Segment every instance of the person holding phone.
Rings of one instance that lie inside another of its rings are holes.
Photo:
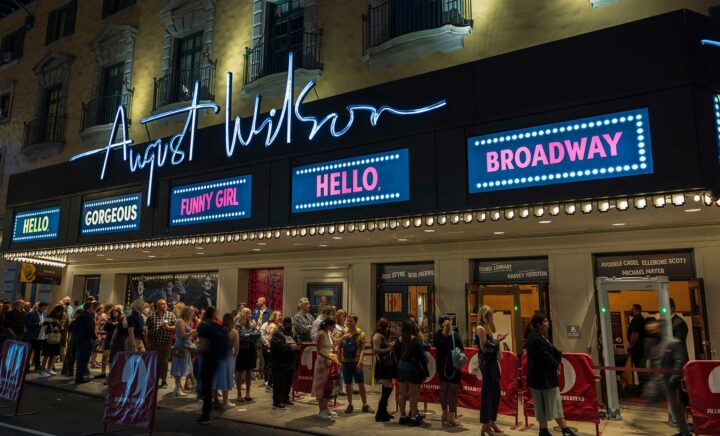
[[[503,433],[496,424],[500,397],[500,371],[498,360],[502,358],[500,344],[508,335],[507,333],[497,334],[497,338],[492,338],[496,330],[493,320],[495,311],[490,307],[485,305],[480,308],[479,323],[476,329],[476,344],[480,353],[478,359],[483,381],[483,387],[481,395],[480,421],[482,425],[481,436],[486,435],[494,436]]]

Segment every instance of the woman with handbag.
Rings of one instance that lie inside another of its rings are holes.
[[[418,415],[418,404],[420,389],[420,385],[429,375],[424,345],[420,337],[418,325],[414,320],[408,320],[403,323],[400,339],[394,345],[394,353],[398,360],[399,402],[401,414],[399,425],[418,426],[423,422]],[[410,414],[406,415],[406,404],[409,400],[410,406]]]
[[[560,427],[564,436],[572,436],[576,434],[568,427],[564,418],[558,380],[559,370],[562,359],[562,353],[550,343],[547,337],[550,323],[544,313],[538,312],[532,318],[529,331],[526,337],[527,353],[527,384],[531,389],[534,405],[535,415],[540,427],[539,436],[551,436],[547,426],[549,420],[555,420]]]
[[[191,388],[194,382],[192,356],[191,352],[196,349],[193,339],[193,333],[196,331],[190,326],[191,320],[195,314],[194,308],[190,306],[182,309],[180,316],[176,319],[175,326],[176,339],[172,351],[171,371],[170,375],[174,377],[175,381],[175,385],[174,396],[183,396],[187,395],[183,391],[181,381],[182,377],[186,377],[186,387],[188,379],[191,384]]]
[[[493,320],[494,310],[485,304],[480,310],[479,317],[479,324],[476,329],[476,345],[478,349],[478,359],[483,381],[483,387],[481,395],[480,416],[480,421],[482,425],[481,436],[486,435],[492,436],[503,433],[495,423],[497,416],[500,398],[500,370],[498,362],[502,357],[502,353],[500,349],[500,344],[509,334],[498,334],[495,339],[492,334],[496,332]]]
[[[60,347],[62,336],[62,315],[66,307],[57,305],[50,313],[43,323],[42,327],[45,331],[46,340],[43,342],[42,351],[43,360],[41,366],[40,377],[44,378],[52,376],[56,374],[53,369],[55,358],[60,355]]]
[[[387,410],[388,403],[393,389],[393,379],[397,377],[397,369],[393,351],[394,341],[389,340],[390,328],[390,324],[385,318],[381,318],[377,321],[376,328],[371,338],[372,350],[375,357],[374,379],[382,385],[382,391],[375,418],[376,422],[387,422],[394,418]]]
[[[314,373],[312,391],[312,395],[318,400],[319,410],[318,417],[323,420],[332,420],[335,413],[330,411],[328,407],[328,400],[336,396],[338,387],[338,372],[339,368],[338,359],[335,349],[335,345],[350,335],[345,335],[337,339],[332,336],[335,329],[335,321],[332,317],[322,321],[319,328],[317,338],[316,358],[314,368]]]
[[[249,308],[243,308],[239,314],[238,322],[235,327],[239,334],[239,349],[235,365],[235,381],[238,394],[236,402],[252,401],[251,394],[252,370],[255,369],[257,360],[257,351],[256,344],[260,336],[258,329],[252,322],[251,316],[252,312]],[[245,385],[245,396],[243,400],[242,389],[243,382]]]
[[[112,340],[116,329],[122,319],[122,306],[116,305],[110,309],[108,318],[102,327],[103,335],[102,347],[103,351],[101,365],[101,373],[96,378],[106,378],[106,370],[111,359]]]
[[[464,353],[464,348],[458,333],[453,330],[452,323],[450,319],[445,319],[442,323],[442,328],[436,332],[433,341],[437,351],[438,374],[440,381],[440,401],[442,409],[442,423],[443,427],[456,427],[460,425],[460,422],[456,420],[457,404],[457,395],[461,380],[461,370],[456,368],[452,356],[455,349],[458,349]]]

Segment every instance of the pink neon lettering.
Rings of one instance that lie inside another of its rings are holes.
[[[525,168],[530,165],[531,159],[530,151],[527,147],[519,147],[516,151],[515,156],[515,160],[517,167],[521,168]],[[524,156],[524,161],[520,159]]]
[[[550,152],[550,164],[556,164],[561,162],[564,158],[565,152],[562,143],[558,142],[549,142]]]
[[[316,180],[316,197],[324,197],[328,195],[328,174],[323,174],[321,175],[317,175]]]
[[[498,171],[500,167],[499,162],[499,157],[497,152],[493,151],[486,153],[487,173]]]
[[[602,142],[599,136],[592,136],[590,146],[588,150],[587,159],[593,159],[597,153],[599,155],[602,157],[607,157],[607,155],[602,144]]]
[[[348,186],[347,181],[347,171],[343,171],[342,174],[342,186],[341,188],[342,194],[350,194],[353,190]]]
[[[542,145],[543,144],[537,144],[535,147],[534,155],[533,156],[532,167],[533,167],[537,166],[540,161],[544,165],[548,165],[548,160],[544,149]]]
[[[603,134],[603,138],[607,141],[610,147],[611,151],[611,156],[616,156],[617,154],[617,146],[622,135],[622,131],[619,131],[615,133],[613,139],[612,137],[611,139],[609,134]]]
[[[565,140],[565,145],[568,152],[568,156],[571,161],[582,160],[584,159],[585,150],[586,146],[587,138],[583,137],[579,143],[575,141]]]
[[[188,200],[187,198],[183,198],[181,199],[180,214],[181,216],[189,214],[188,207]]]
[[[340,189],[340,182],[339,178],[341,173],[339,172],[334,172],[330,174],[330,195],[337,195],[341,193]]]
[[[503,171],[507,169],[514,169],[513,165],[512,164],[513,154],[512,150],[506,149],[502,149],[500,153],[501,168]]]
[[[356,169],[352,171],[353,176],[352,180],[353,184],[353,188],[352,189],[354,193],[362,192],[362,188],[358,184],[358,170]]]
[[[345,171],[335,172],[327,174],[317,175],[316,180],[316,197],[324,197],[371,191],[377,189],[379,182],[379,175],[376,167],[368,167],[363,170],[362,174],[359,174],[359,170]]]
[[[378,183],[378,174],[376,168],[372,167],[365,168],[363,175],[363,188],[367,191],[371,191],[375,189]],[[372,176],[372,184],[367,180]]]

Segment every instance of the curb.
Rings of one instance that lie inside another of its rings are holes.
[[[243,423],[272,429],[281,430],[316,436],[328,436],[333,433],[317,432],[278,425],[269,424],[245,419],[234,418],[219,416],[213,416],[214,419],[232,422]],[[104,400],[104,396],[100,394],[96,394],[79,390],[68,389],[67,387],[47,384],[41,382],[26,380],[26,384],[58,391],[77,394],[87,397]],[[169,408],[167,407],[158,405],[158,409]]]

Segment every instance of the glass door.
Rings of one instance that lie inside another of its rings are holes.
[[[707,317],[707,313],[705,303],[705,293],[702,279],[688,281],[690,296],[691,315],[692,325],[691,330],[692,338],[695,348],[695,358],[701,360],[710,360],[714,358],[714,354],[708,332]]]
[[[395,286],[391,285],[381,285],[379,289],[377,301],[377,318],[383,317],[389,321],[391,325],[391,337],[399,337],[401,329],[402,323],[407,318],[408,310],[408,286],[399,285]]]

